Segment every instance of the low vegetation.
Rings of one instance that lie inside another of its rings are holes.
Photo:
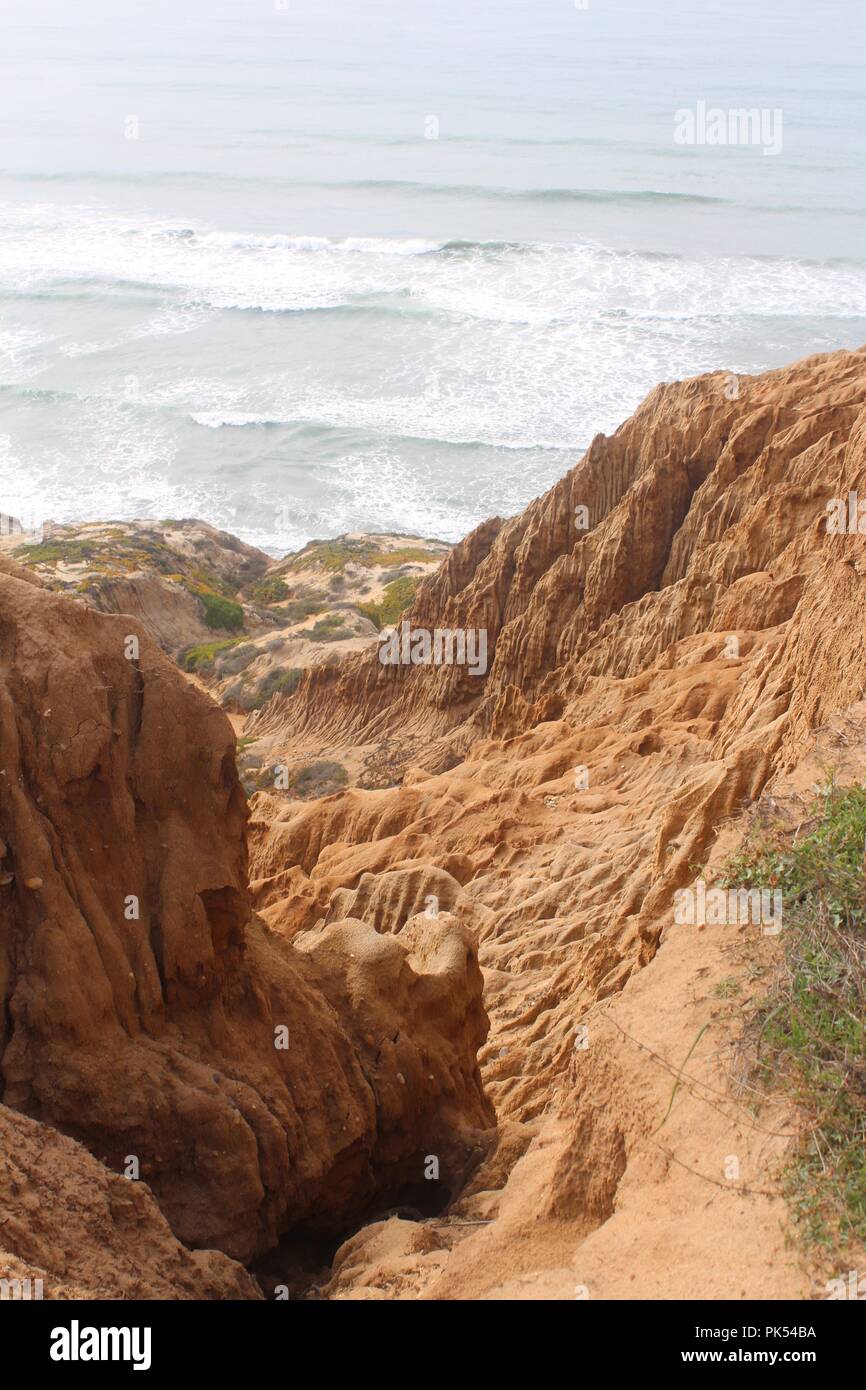
[[[327,760],[318,760],[295,770],[288,778],[288,786],[284,791],[275,788],[273,767],[259,765],[249,760],[246,751],[250,740],[246,740],[242,749],[239,741],[238,750],[240,777],[246,796],[250,797],[260,790],[286,796],[292,799],[311,800],[330,795],[343,789],[348,783],[348,773],[341,764]]]
[[[305,637],[314,642],[332,642],[352,638],[355,634],[353,630],[345,625],[344,616],[339,613],[329,613],[315,624],[312,629],[304,632]]]
[[[260,649],[250,642],[239,642],[239,639],[231,639],[225,643],[222,650],[217,655],[215,665],[216,674],[221,678],[233,676],[243,671],[255,660],[261,655]]]
[[[866,1241],[866,878],[863,861],[866,844],[866,787],[837,788],[831,782],[797,831],[772,818],[757,819],[740,852],[725,866],[728,886],[780,889],[783,895],[782,958],[751,1031],[758,1077],[764,1091],[787,1094],[795,1101],[803,1121],[802,1137],[786,1174],[786,1192],[801,1230],[808,1240],[832,1250],[853,1239]]]
[[[381,599],[377,602],[357,604],[358,611],[370,619],[379,630],[396,623],[413,601],[419,582],[416,577],[402,576],[386,585]]]
[[[440,558],[440,551],[422,545],[406,546],[392,550],[382,548],[368,540],[337,539],[312,542],[291,560],[289,568],[294,571],[301,571],[319,565],[328,572],[341,573],[349,563],[353,563],[367,568],[393,566],[410,563],[427,563]]]
[[[291,591],[281,576],[273,575],[260,580],[249,589],[249,596],[251,601],[266,606],[281,602],[289,597]]]
[[[243,628],[243,610],[241,605],[232,600],[204,590],[191,589],[204,608],[204,622],[211,629],[237,632]]]
[[[324,611],[328,606],[327,598],[320,594],[311,594],[307,596],[301,597],[285,605],[281,610],[287,624],[300,623],[309,617]]]
[[[243,697],[241,702],[246,709],[259,709],[276,693],[291,695],[299,685],[303,675],[303,668],[274,668],[264,677],[254,693]]]
[[[75,541],[64,541],[58,540],[24,544],[15,548],[14,555],[21,563],[34,565],[53,564],[77,565],[89,562],[93,558],[94,547],[87,543]]]
[[[312,799],[332,794],[346,786],[348,782],[347,770],[340,764],[332,761],[318,760],[302,768],[290,778],[290,785],[295,794],[303,799]]]
[[[218,640],[210,643],[194,645],[187,648],[181,653],[179,660],[183,669],[189,672],[209,672],[213,670],[219,655],[237,646],[240,639],[235,638]]]

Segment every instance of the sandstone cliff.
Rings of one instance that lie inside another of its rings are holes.
[[[402,791],[352,790],[303,807],[264,795],[253,801],[252,890],[268,922],[290,936],[313,931],[343,902],[391,932],[432,893],[477,936],[492,1027],[481,1070],[500,1122],[501,1147],[457,1212],[488,1224],[479,1230],[443,1228],[419,1255],[417,1231],[397,1232],[383,1265],[375,1229],[359,1261],[356,1242],[340,1265],[337,1296],[410,1296],[574,1296],[592,1236],[602,1255],[590,1267],[596,1296],[801,1294],[806,1276],[781,1250],[784,1216],[773,1203],[779,1155],[762,1148],[750,1181],[719,1195],[706,1229],[683,1213],[682,1167],[697,1169],[687,1200],[704,1203],[730,1152],[743,1153],[750,1129],[737,1105],[717,1131],[700,1103],[661,1155],[651,1140],[690,1044],[702,1036],[691,1065],[724,1095],[729,1079],[717,1063],[730,1043],[716,1031],[718,970],[735,941],[672,932],[672,899],[713,852],[721,829],[772,782],[808,755],[819,727],[864,696],[866,565],[863,532],[827,529],[832,499],[866,498],[866,351],[820,357],[753,379],[718,374],[658,388],[612,438],[598,438],[569,475],[512,521],[486,523],[455,549],[406,615],[411,629],[485,628],[490,669],[482,677],[455,665],[382,665],[374,653],[309,675],[290,700],[275,699],[251,724],[282,762],[298,747],[340,760],[350,748],[374,750],[399,730],[404,752]],[[613,1241],[624,1226],[632,1269],[650,1271],[631,1289]],[[679,1263],[660,1256],[658,1241],[680,1241]],[[623,1222],[616,1216],[626,1201],[644,1214]],[[600,1030],[598,1042],[584,1050],[584,1027]],[[688,1152],[695,1123],[704,1137]]]
[[[515,519],[481,525],[421,585],[406,619],[413,631],[484,629],[489,649],[483,675],[460,665],[382,665],[375,649],[308,671],[292,695],[273,695],[244,730],[272,773],[246,809],[226,718],[163,657],[136,622],[70,604],[0,563],[0,831],[6,852],[0,903],[0,1035],[4,1104],[72,1137],[117,1173],[131,1154],[178,1239],[248,1262],[299,1228],[351,1233],[335,1258],[328,1295],[338,1299],[808,1296],[814,1272],[792,1240],[778,1172],[798,1119],[778,1105],[756,1119],[734,1085],[731,1059],[771,943],[738,926],[705,932],[673,924],[672,896],[734,843],[743,809],[830,761],[860,780],[866,771],[865,527],[828,528],[828,504],[866,493],[866,351],[820,356],[754,379],[717,374],[658,388],[612,438],[599,437],[568,475]],[[313,759],[350,770],[348,787],[301,800],[275,774]],[[208,1297],[244,1272],[214,1263]],[[724,1178],[732,1154],[742,1176]],[[284,1024],[290,1047],[273,1046]]]
[[[459,924],[445,920],[387,941],[361,920],[345,918],[302,952],[277,939],[251,913],[247,887],[246,802],[238,782],[233,731],[217,705],[187,682],[132,618],[102,615],[48,592],[7,560],[0,575],[0,1069],[3,1104],[74,1137],[117,1173],[135,1163],[180,1240],[247,1260],[273,1246],[284,1229],[309,1220],[326,1230],[376,1199],[385,1204],[421,1181],[428,1152],[442,1156],[442,1192],[457,1185],[493,1115],[480,1090],[475,1053],[487,1034],[476,947]]]

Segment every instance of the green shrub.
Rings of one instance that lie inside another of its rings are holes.
[[[252,586],[249,592],[252,601],[266,606],[272,604],[280,602],[289,597],[290,589],[281,576],[274,575],[263,579]]]
[[[332,794],[348,784],[348,775],[345,768],[338,763],[324,760],[320,760],[307,765],[294,775],[291,780],[291,788],[303,799],[312,799]]]
[[[237,576],[228,576],[222,578],[214,572],[199,568],[190,570],[188,578],[188,587],[200,597],[205,594],[209,594],[222,597],[230,600],[234,599],[239,587]]]
[[[438,550],[428,549],[422,545],[408,546],[393,550],[382,549],[371,540],[354,540],[345,538],[311,542],[290,561],[290,569],[300,571],[318,564],[330,573],[340,573],[350,563],[365,567],[395,566],[410,563],[429,563],[443,558]]]
[[[338,613],[330,613],[314,625],[312,629],[302,634],[310,640],[316,642],[331,642],[351,638],[354,634],[351,628],[344,626],[344,617]]]
[[[231,600],[209,592],[195,590],[195,594],[204,607],[204,620],[207,626],[213,629],[231,631],[240,631],[243,626],[243,610],[241,605]]]
[[[295,600],[287,604],[283,609],[287,622],[292,624],[302,622],[307,618],[323,611],[328,605],[324,596],[315,595]]]
[[[417,547],[403,547],[403,548],[390,551],[383,550],[374,552],[369,562],[382,566],[386,565],[390,567],[411,564],[437,562],[444,558],[441,552]]]
[[[182,652],[179,659],[183,669],[189,672],[202,671],[208,671],[213,669],[217,655],[222,652],[235,647],[239,639],[221,639],[211,643],[194,645],[187,648]]]
[[[340,573],[349,562],[365,563],[366,557],[373,551],[373,547],[367,542],[352,540],[311,541],[291,562],[290,568],[294,570],[304,570],[317,563],[330,573]]]
[[[766,997],[751,1023],[758,1077],[767,1091],[789,1095],[803,1120],[802,1135],[785,1177],[786,1193],[802,1232],[810,1240],[834,1249],[851,1239],[866,1240],[866,888],[863,847],[866,842],[866,786],[842,790],[831,784],[795,835],[775,819],[757,819],[741,850],[725,867],[727,886],[780,889],[783,895],[783,956]]]
[[[244,707],[251,709],[260,709],[276,693],[291,695],[297,688],[303,675],[303,668],[275,668],[265,676],[253,695],[243,699]]]
[[[416,577],[404,576],[387,584],[379,603],[372,602],[357,605],[358,611],[369,618],[379,630],[394,625],[413,601],[419,582]]]
[[[25,564],[45,564],[66,563],[72,565],[88,562],[94,557],[94,547],[93,543],[69,540],[55,540],[24,544],[15,547],[14,554],[17,559]]]
[[[241,643],[237,645],[239,639],[233,639],[226,643],[225,650],[217,655],[216,666],[217,673],[221,678],[236,675],[241,672],[257,658],[261,655],[261,650],[252,643]]]

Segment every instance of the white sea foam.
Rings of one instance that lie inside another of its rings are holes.
[[[248,426],[262,426],[281,423],[260,415],[237,412],[222,413],[217,411],[191,413],[190,418],[197,424],[210,429],[219,429],[225,427],[242,428]]]
[[[744,315],[862,317],[866,311],[866,275],[862,266],[843,262],[824,264],[787,259],[670,257],[617,253],[592,244],[457,245],[414,239],[241,235],[203,227],[180,227],[83,208],[37,207],[0,209],[0,286],[7,293],[78,288],[81,293],[132,295],[145,287],[174,296],[180,305],[271,312],[306,311],[355,305],[377,298],[401,307],[493,322],[549,324],[618,311],[641,321],[661,316],[673,322]],[[157,317],[148,331],[154,335],[175,330]]]
[[[429,239],[254,234],[73,206],[43,204],[0,208],[0,288],[8,321],[0,342],[10,447],[0,478],[7,489],[25,466],[35,505],[54,518],[197,513],[274,549],[360,525],[407,529],[454,538],[488,514],[514,511],[564,471],[598,430],[611,431],[658,381],[719,368],[748,372],[838,344],[843,325],[866,338],[866,269],[855,263],[617,253],[597,243],[453,243]]]

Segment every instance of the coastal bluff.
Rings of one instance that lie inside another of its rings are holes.
[[[0,555],[0,1125],[22,1138],[0,1161],[1,1270],[95,1297],[262,1297],[312,1239],[327,1253],[292,1286],[299,1296],[347,1299],[802,1298],[815,1291],[816,1270],[794,1240],[779,1175],[796,1136],[796,1114],[773,1101],[758,1123],[738,1090],[735,1060],[747,1010],[777,947],[736,923],[703,929],[674,922],[673,897],[703,873],[711,882],[756,807],[804,794],[830,771],[845,782],[866,779],[866,350],[820,355],[753,378],[721,372],[659,386],[612,436],[598,436],[566,476],[514,518],[487,520],[458,544],[358,537],[366,596],[338,556],[269,557],[199,522],[123,523],[137,554],[124,574],[57,576],[62,555],[10,534]],[[485,632],[485,663],[380,660],[378,631],[399,621],[410,633]],[[284,664],[298,674],[280,684],[267,645],[291,626],[322,656]],[[74,1187],[83,1255],[74,1260],[62,1237],[65,1183]],[[262,664],[244,690],[230,664],[245,644]],[[203,543],[196,548],[161,552],[172,526]],[[36,1144],[60,1157],[36,1169]],[[733,1153],[742,1179],[722,1180]],[[69,526],[63,543],[91,543]],[[142,539],[160,552],[150,571]]]

